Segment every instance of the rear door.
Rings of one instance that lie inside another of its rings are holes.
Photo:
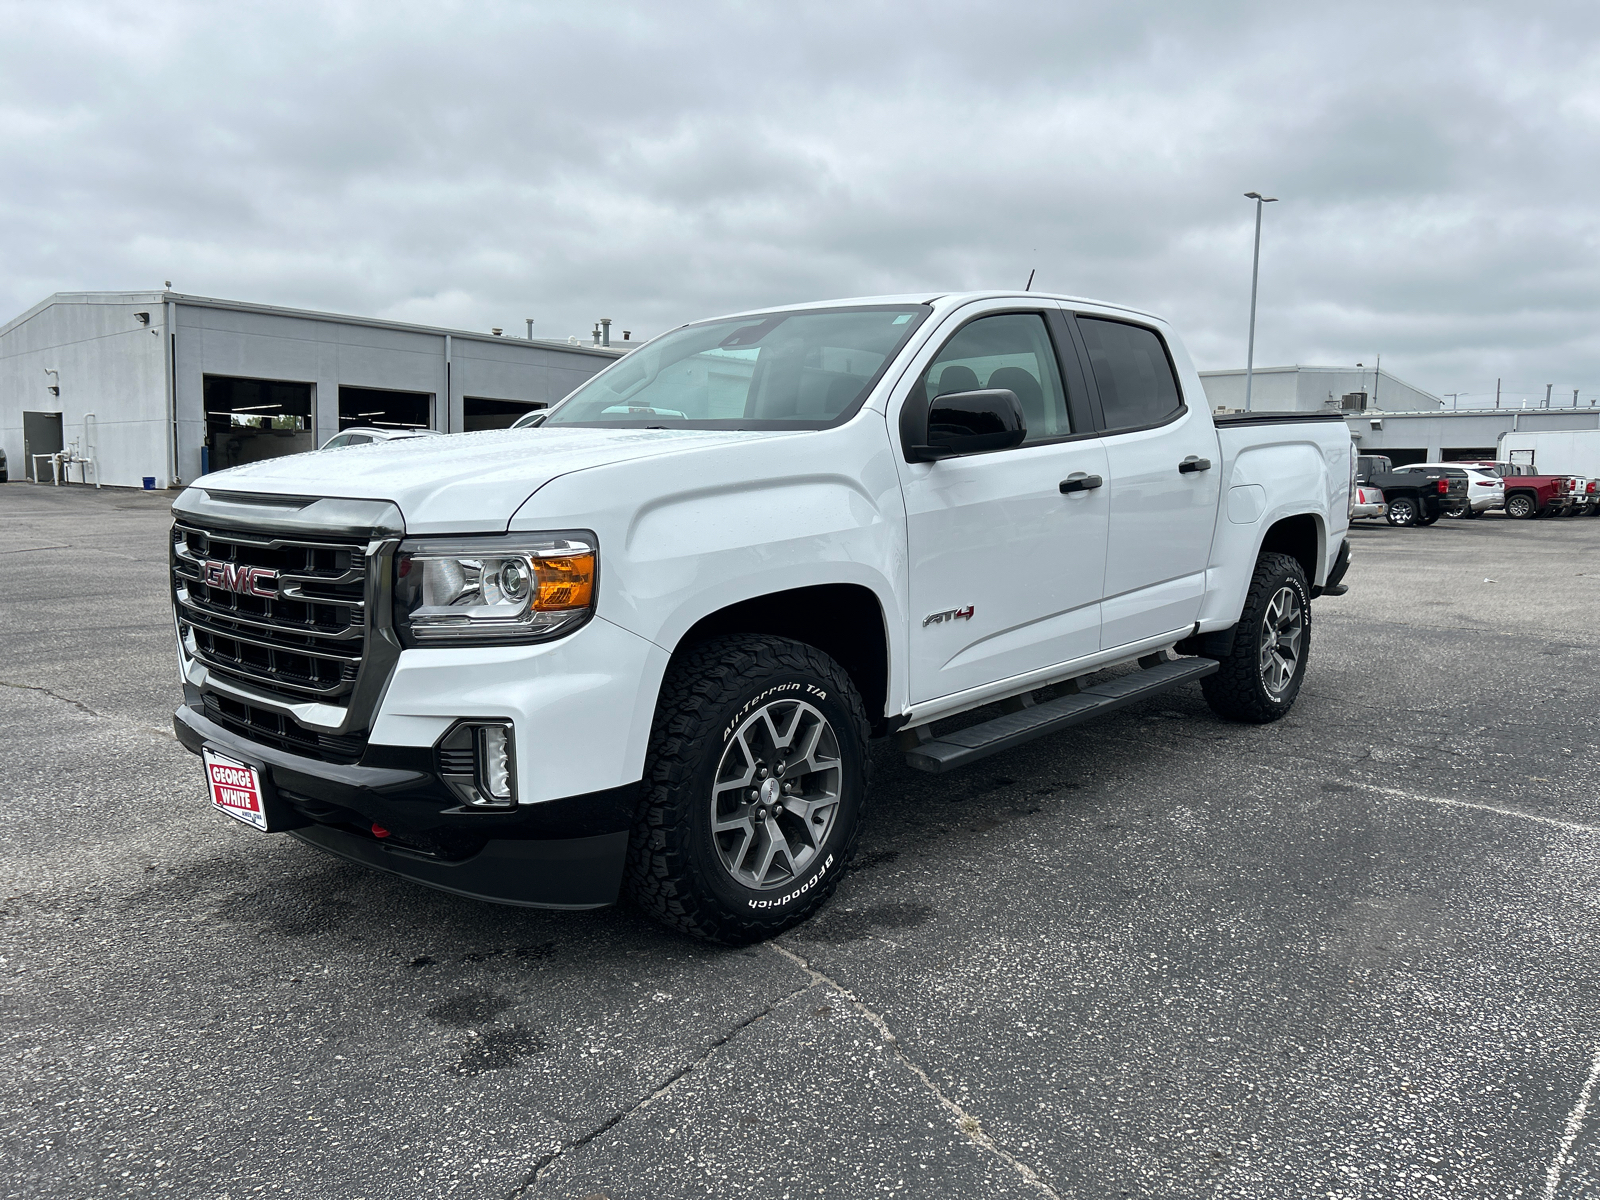
[[[891,430],[897,430],[900,407],[908,397],[1001,387],[1017,393],[1029,431],[1025,443],[1009,450],[912,464],[897,455],[907,513],[910,626],[909,694],[913,704],[935,699],[1095,653],[1099,644],[1099,611],[1107,538],[1106,462],[1104,448],[1094,431],[1074,356],[1064,376],[1057,343],[1069,336],[1057,310],[1018,308],[1014,301],[968,306],[914,361],[901,405],[890,405]]]
[[[1205,573],[1218,511],[1221,469],[1219,443],[1202,395],[1187,404],[1166,342],[1156,328],[1138,322],[1092,314],[1077,314],[1070,318],[1107,456],[1108,549],[1102,606],[1101,649],[1109,649],[1170,633],[1188,631],[1198,617],[1205,590]]]

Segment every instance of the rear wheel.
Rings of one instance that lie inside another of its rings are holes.
[[[854,850],[864,812],[868,773],[868,725],[861,699],[846,672],[820,650],[786,639],[741,634],[707,641],[682,654],[669,669],[659,699],[639,809],[630,844],[627,892],[646,912],[677,931],[734,946],[770,937],[804,920],[830,896]]]
[[[1203,694],[1213,711],[1227,719],[1257,723],[1278,721],[1291,710],[1305,675],[1310,645],[1310,592],[1303,570],[1296,558],[1280,553],[1263,553],[1258,560],[1230,654],[1220,661],[1220,670],[1201,681]]]
[[[1389,524],[1396,526],[1413,526],[1419,523],[1419,509],[1416,501],[1412,497],[1400,496],[1389,501],[1386,517]]]
[[[1505,511],[1508,517],[1519,519],[1530,519],[1537,515],[1538,510],[1532,496],[1525,493],[1519,493],[1508,497],[1505,503]]]

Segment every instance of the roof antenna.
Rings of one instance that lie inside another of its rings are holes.
[[[1024,292],[1031,291],[1031,285],[1033,281],[1036,269],[1036,268],[1030,270],[1030,272],[1027,283],[1025,287]]]

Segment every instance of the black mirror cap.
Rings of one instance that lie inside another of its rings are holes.
[[[1027,433],[1025,417],[1016,394],[1008,389],[985,389],[937,396],[931,401],[908,401],[902,416],[902,433],[907,462],[934,461],[944,458],[1009,449],[1021,444]]]

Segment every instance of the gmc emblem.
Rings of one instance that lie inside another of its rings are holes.
[[[205,560],[200,564],[202,580],[208,587],[219,588],[243,595],[251,595],[264,598],[277,598],[277,589],[269,590],[260,585],[276,583],[279,574],[276,570],[240,564],[227,563],[216,560]]]

